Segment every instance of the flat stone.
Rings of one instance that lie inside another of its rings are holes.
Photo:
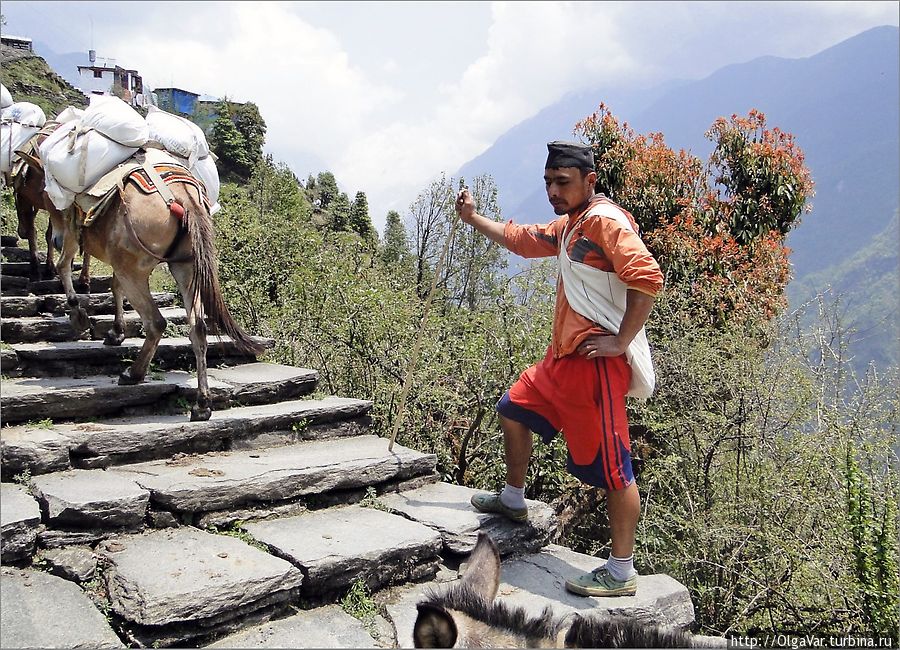
[[[315,595],[337,592],[347,588],[359,577],[372,592],[385,585],[431,577],[436,573],[442,542],[440,535],[431,528],[373,508],[350,506],[309,512],[293,517],[247,524],[243,527],[256,539],[302,570],[306,577],[303,587],[304,594]]]
[[[9,343],[50,342],[73,341],[81,338],[102,339],[113,326],[114,314],[89,315],[90,328],[87,333],[77,334],[71,324],[68,316],[41,316],[10,318],[4,318],[0,331],[3,341]],[[127,311],[122,315],[125,337],[139,337],[144,335],[140,315],[134,311]],[[188,321],[184,308],[168,307],[160,310],[161,314],[170,324],[183,325]]]
[[[115,313],[115,302],[111,292],[99,293],[94,292],[88,295],[80,294],[77,297],[80,306],[86,310],[89,315],[110,314]],[[50,294],[34,298],[39,304],[39,311],[57,315],[66,315],[70,312],[65,294]],[[154,302],[158,307],[162,308],[174,306],[176,295],[170,292],[153,292],[151,295]],[[124,302],[124,309],[130,310],[131,306],[127,299]],[[2,307],[5,309],[5,302]]]
[[[118,412],[127,407],[144,404],[151,404],[176,391],[190,379],[190,375],[184,372],[158,381],[149,376],[143,383],[127,386],[118,386],[118,377],[100,375],[82,378],[60,377],[25,377],[8,379],[3,383],[3,418],[8,422],[35,420],[51,415],[58,420],[69,418],[84,418]]]
[[[27,317],[36,316],[40,311],[40,306],[42,299],[36,296],[2,296],[0,299],[0,313],[4,319],[22,317]]]
[[[97,557],[89,547],[83,546],[71,546],[66,548],[49,549],[42,552],[41,559],[48,565],[50,573],[66,579],[80,583],[86,582],[92,578],[97,568]]]
[[[7,426],[0,428],[0,458],[2,458],[2,471],[4,475],[14,476],[26,470],[33,474],[41,474],[69,468],[70,464],[69,451],[70,439],[53,427],[35,423],[27,423],[16,426]],[[4,417],[6,414],[6,397],[4,393]]]
[[[541,502],[526,500],[529,510],[529,522],[524,524],[515,523],[500,515],[480,513],[470,504],[470,497],[480,491],[465,487],[444,483],[433,483],[411,491],[383,495],[378,498],[388,509],[438,530],[442,535],[445,547],[448,551],[459,554],[467,554],[475,547],[479,531],[487,533],[493,538],[502,554],[530,552],[541,548],[555,536],[557,525],[556,515],[551,507]]]
[[[10,483],[0,483],[0,547],[2,554],[0,561],[5,562],[11,562],[29,557],[34,551],[37,533],[41,524],[41,516],[38,504],[34,497],[23,486]]]
[[[372,406],[372,401],[333,397],[317,400],[297,400],[214,411],[207,422],[186,422],[184,416],[150,416],[143,418],[123,418],[79,425],[63,425],[58,428],[60,433],[76,441],[73,452],[86,455],[103,455],[126,454],[161,448],[171,449],[183,444],[205,439],[239,438],[267,431],[290,430],[296,425],[301,428],[354,418],[368,413]]]
[[[91,276],[90,279],[89,287],[80,281],[73,275],[73,286],[76,292],[80,294],[87,294],[89,288],[91,292],[110,292],[112,284],[112,276]],[[40,281],[31,283],[30,288],[31,292],[37,295],[55,294],[64,293],[61,281],[57,278]]]
[[[212,534],[189,527],[156,531],[142,535],[124,536],[103,542],[98,547],[98,552],[109,565],[105,577],[112,606],[115,612],[127,620],[146,626],[158,626],[179,622],[209,619],[262,601],[271,602],[273,598],[291,599],[302,584],[303,574],[286,561],[267,554],[232,537]]]
[[[433,454],[423,454],[397,445],[392,453],[387,451],[387,440],[373,436],[361,436],[348,440],[330,440],[306,442],[285,447],[190,457],[175,462],[155,461],[113,468],[107,471],[132,479],[151,492],[152,502],[166,509],[193,512],[204,512],[227,509],[247,503],[262,501],[284,501],[307,495],[363,487],[429,473],[434,469],[436,458]]]
[[[7,293],[7,290],[11,289],[20,291],[24,290],[26,295],[30,283],[28,278],[19,276],[2,274],[0,277],[0,286],[3,290],[3,295],[24,295],[20,293]]]
[[[7,372],[12,370],[18,366],[18,357],[14,350],[6,348],[0,349],[0,371]]]
[[[31,258],[31,252],[26,248],[21,248],[17,246],[5,246],[0,247],[0,254],[7,260],[13,262],[30,262]],[[37,252],[37,259],[39,263],[45,263],[46,259],[46,252],[39,250]]]
[[[27,277],[30,273],[30,263],[26,261],[4,261],[0,266],[2,269],[2,274],[5,276],[14,276]]]
[[[28,570],[16,570],[5,567],[0,570],[0,600],[4,604],[0,610],[0,648],[122,648],[123,644],[110,627],[106,619],[76,584],[44,572]]]
[[[232,399],[240,404],[251,404],[268,403],[293,399],[311,392],[315,389],[320,374],[314,370],[270,363],[255,362],[227,368],[211,368],[208,372],[209,377],[233,386]]]
[[[301,612],[292,616],[238,632],[205,647],[216,648],[369,648],[375,646],[375,642],[361,621],[344,612],[339,606],[331,605]]]
[[[33,489],[50,524],[108,528],[115,527],[134,527],[142,524],[149,502],[149,492],[124,476],[101,470],[70,470],[34,477],[32,481]]]
[[[550,545],[540,552],[503,563],[498,597],[511,606],[521,606],[533,616],[538,616],[548,604],[558,617],[572,612],[596,614],[619,614],[659,625],[685,627],[694,622],[694,610],[687,588],[669,576],[661,574],[639,575],[637,579],[637,592],[635,596],[608,598],[583,597],[569,593],[565,588],[565,580],[590,571],[606,561],[603,559],[579,553],[562,546]]]
[[[145,341],[141,338],[126,338],[120,346],[105,346],[102,341],[72,341],[11,344],[19,359],[19,366],[25,374],[45,376],[50,375],[70,375],[75,367],[80,375],[96,374],[114,366],[121,368],[122,362],[133,361]],[[196,361],[189,337],[166,337],[161,340],[152,361],[163,369],[189,367]],[[253,356],[241,351],[227,335],[222,337],[210,336],[208,340],[207,358],[210,365],[215,365],[217,359],[252,359]],[[274,345],[274,340],[260,337],[251,337],[257,342],[267,347]]]

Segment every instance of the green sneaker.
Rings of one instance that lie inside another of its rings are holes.
[[[472,495],[470,502],[479,512],[501,514],[513,521],[519,523],[527,522],[528,518],[528,512],[527,508],[517,509],[511,508],[502,503],[499,493],[488,494],[484,493]]]
[[[636,592],[636,575],[624,581],[619,581],[613,578],[605,566],[601,566],[591,572],[565,582],[566,590],[580,595],[605,597],[610,596],[633,596]]]

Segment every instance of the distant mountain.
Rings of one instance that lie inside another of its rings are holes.
[[[855,357],[853,365],[860,374],[871,360],[881,369],[900,366],[900,295],[898,277],[900,262],[898,247],[900,240],[900,211],[897,211],[886,228],[853,256],[828,269],[811,274],[789,285],[788,294],[792,305],[801,305],[823,292],[826,302],[840,297],[839,303],[845,326],[855,331],[851,339],[850,351]]]
[[[570,136],[575,121],[592,113],[603,100],[619,120],[628,122],[638,133],[661,131],[671,147],[688,149],[705,160],[712,146],[703,135],[717,117],[744,114],[754,107],[766,113],[769,126],[777,126],[794,134],[804,152],[817,186],[812,211],[789,237],[796,278],[827,267],[853,255],[883,229],[900,203],[900,111],[897,104],[900,93],[900,30],[892,26],[873,28],[805,60],[763,57],[747,63],[727,66],[699,82],[682,82],[636,94],[599,89],[567,97],[505,133],[492,148],[460,168],[459,175],[492,174],[499,187],[504,216],[534,223],[551,218],[541,181],[546,141]]]

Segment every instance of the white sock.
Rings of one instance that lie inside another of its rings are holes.
[[[625,558],[617,558],[610,554],[605,566],[613,578],[618,581],[623,582],[638,574],[633,565],[633,554]]]
[[[500,494],[500,500],[506,507],[517,509],[527,508],[524,497],[524,487],[519,488],[506,484]]]

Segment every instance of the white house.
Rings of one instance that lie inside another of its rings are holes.
[[[117,65],[115,59],[105,58],[98,58],[94,50],[89,50],[89,65],[78,65],[80,89],[88,95],[110,95],[115,94],[134,106],[148,106],[151,102],[150,95],[144,91],[142,78],[137,70],[125,69]]]

